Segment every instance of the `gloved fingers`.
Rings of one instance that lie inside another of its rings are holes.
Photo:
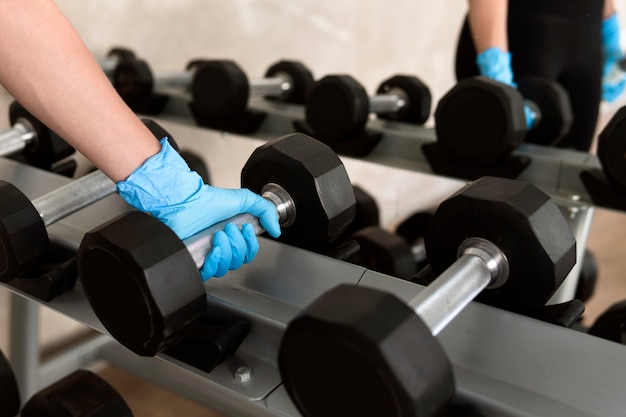
[[[243,263],[248,263],[252,261],[256,256],[258,252],[259,248],[259,243],[256,235],[252,226],[252,225],[245,223],[242,228],[242,234],[247,244],[247,250],[245,258]]]
[[[231,251],[232,256],[230,262],[229,269],[234,270],[240,268],[246,257],[248,251],[247,242],[241,230],[233,223],[227,223],[224,230],[230,241]]]
[[[230,267],[232,257],[232,253],[230,241],[225,232],[221,231],[217,231],[213,236],[212,249],[207,257],[203,266],[200,271],[202,279],[205,281],[212,277],[221,277],[226,274]]]
[[[537,113],[534,111],[528,106],[524,106],[524,111],[526,119],[526,124],[528,129],[532,128],[534,125],[535,121],[537,117]]]
[[[609,81],[605,80],[602,85],[602,99],[607,102],[610,103],[614,102],[624,91],[626,88],[626,74],[622,74],[619,78],[616,77]]]
[[[200,270],[200,275],[203,281],[206,281],[210,278],[214,276],[218,265],[221,258],[222,251],[221,247],[213,247],[210,253],[208,254],[202,267]]]
[[[275,238],[279,237],[281,233],[276,207],[271,202],[247,189],[237,190],[237,191],[241,192],[242,201],[241,208],[242,212],[247,212],[258,218],[261,225],[266,232],[271,236]]]

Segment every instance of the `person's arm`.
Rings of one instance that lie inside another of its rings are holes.
[[[249,213],[259,218],[262,227],[273,237],[280,235],[277,212],[273,204],[247,189],[222,189],[205,184],[197,173],[191,171],[183,159],[169,144],[165,138],[159,142],[120,97],[72,26],[52,0],[1,0],[0,5],[0,83],[30,112],[74,147],[115,182],[120,196],[135,208],[148,213],[165,223],[182,239],[240,213]],[[245,225],[240,229],[231,225],[214,235],[213,248],[200,271],[204,280],[212,276],[223,276],[230,269],[237,269],[245,262],[250,262],[256,255],[259,245],[251,225]]]
[[[500,49],[501,51],[508,52],[507,22],[508,2],[505,0],[468,0],[469,10],[468,16],[469,24],[477,54],[483,53],[486,49],[494,47]]]
[[[117,182],[126,178],[148,158],[160,151],[160,145],[144,125],[123,102],[88,49],[54,2],[49,0],[2,0],[0,4],[0,81],[13,97],[25,107],[36,117],[67,141],[112,179]]]
[[[603,19],[605,19],[609,17],[616,12],[616,9],[613,0],[605,0],[604,4],[603,15]]]
[[[602,99],[608,103],[612,103],[620,97],[626,88],[626,74],[621,67],[624,56],[620,40],[620,28],[618,16],[613,0],[605,0],[604,4],[602,25],[601,28],[601,35],[603,58],[602,81]]]

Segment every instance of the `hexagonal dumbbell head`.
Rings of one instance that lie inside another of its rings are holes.
[[[330,244],[354,221],[356,202],[351,182],[343,164],[335,152],[326,145],[306,135],[297,133],[288,135],[266,143],[255,150],[246,163],[241,172],[241,186],[259,194],[267,184],[274,183],[285,189],[295,204],[295,222],[291,225],[283,228],[279,240],[296,246],[314,250]]]
[[[0,281],[5,282],[29,272],[46,260],[49,253],[50,243],[44,223],[39,213],[28,198],[16,187],[6,181],[0,181]]]
[[[196,107],[206,114],[218,116],[227,116],[244,112],[247,106],[250,90],[248,79],[245,73],[233,60],[198,60],[190,63],[187,67],[194,71],[191,88],[192,96]]]
[[[550,197],[531,184],[525,182],[492,177],[484,177],[467,185],[440,204],[433,218],[431,227],[425,237],[427,255],[434,273],[439,275],[457,259],[459,247],[464,240],[471,237],[483,238],[496,245],[506,256],[509,266],[508,280],[502,287],[484,290],[476,300],[509,310],[524,313],[533,312],[542,307],[564,280],[576,261],[576,242],[562,213]]]
[[[435,111],[435,125],[438,143],[449,157],[457,162],[471,166],[487,166],[497,163],[507,156],[522,143],[527,130],[522,97],[515,88],[485,77],[481,76],[462,80],[442,97]]]
[[[123,214],[86,233],[81,243],[77,256],[80,279],[87,298],[98,318],[113,337],[132,351],[143,356],[153,356],[179,340],[206,312],[206,294],[196,264],[184,244],[169,227],[147,214],[135,210]]]
[[[363,86],[350,75],[328,75],[317,81],[309,93],[305,108],[306,120],[315,133],[316,137],[325,142],[338,141],[361,131],[367,123],[369,116],[369,97]]]
[[[411,417],[440,415],[454,395],[454,380],[450,363],[441,347],[428,328],[407,304],[390,294],[372,289],[347,285],[340,285],[322,295],[288,325],[280,347],[278,363],[285,387],[303,416],[394,416]]]
[[[597,154],[602,166],[605,177],[611,186],[621,193],[626,193],[626,106],[619,109],[603,129],[598,138]]]

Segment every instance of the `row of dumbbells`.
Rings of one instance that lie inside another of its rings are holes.
[[[487,177],[469,184],[439,206],[432,219],[430,239],[425,240],[430,268],[437,277],[408,309],[389,295],[356,287],[339,287],[323,297],[288,327],[281,350],[280,365],[286,385],[301,410],[309,410],[304,415],[335,415],[326,407],[347,412],[357,405],[352,403],[374,387],[400,387],[372,392],[366,410],[379,410],[378,415],[401,415],[387,409],[398,394],[403,408],[420,410],[432,392],[430,415],[450,402],[454,386],[450,365],[434,337],[474,296],[486,303],[519,312],[530,312],[542,308],[575,263],[575,241],[560,211],[547,195],[528,183],[498,178]],[[162,223],[139,211],[128,211],[85,234],[77,254],[76,264],[82,287],[97,316],[112,336],[137,354],[150,356],[175,346],[201,324],[206,315],[206,294],[198,270],[210,248],[211,236],[220,224],[183,241]],[[354,221],[356,209],[355,190],[339,157],[326,145],[304,134],[291,134],[268,142],[255,150],[241,172],[241,185],[265,196],[276,205],[283,231],[280,240],[305,248],[325,247],[339,238]],[[113,191],[113,183],[97,171],[31,202],[9,183],[3,183],[2,243],[5,254],[2,281],[9,281],[26,276],[49,256],[50,244],[45,227]],[[322,375],[309,375],[321,359],[333,367],[337,360],[361,370],[363,385],[338,399],[329,392],[321,396],[331,400],[320,402],[317,392]],[[411,357],[382,353],[368,328],[364,340],[358,326],[370,326],[376,316],[383,337],[394,352],[398,349]],[[400,359],[417,367],[421,388],[407,387],[403,375],[396,368]],[[313,312],[344,323],[338,327],[306,324]],[[360,360],[371,361],[387,368],[386,372],[370,374]],[[254,223],[257,233],[264,233],[255,219],[241,215],[230,221]],[[120,314],[119,305],[132,306],[132,314]],[[335,333],[344,333],[340,326],[347,326],[346,341],[337,339]],[[364,345],[373,357],[356,354]],[[421,359],[413,354],[422,348],[426,353]],[[402,332],[414,334],[408,340]],[[310,360],[301,360],[315,351]]]
[[[102,63],[117,90],[130,106],[139,111],[147,111],[144,103],[154,101],[156,96],[164,104],[168,96],[158,95],[156,87],[182,87],[192,95],[189,104],[198,125],[242,133],[253,133],[264,120],[265,114],[248,107],[249,99],[255,97],[304,106],[305,120],[294,120],[294,129],[306,133],[327,144],[338,153],[355,156],[367,155],[377,146],[382,137],[382,133],[366,128],[371,117],[422,126],[431,115],[431,95],[428,86],[415,75],[395,75],[381,83],[375,95],[368,95],[364,87],[350,75],[328,75],[316,81],[306,65],[296,61],[280,61],[270,66],[262,78],[249,78],[235,62],[224,60],[194,60],[180,73],[153,73],[146,62],[127,50],[114,48]],[[461,81],[444,95],[434,111],[436,143],[423,145],[422,150],[435,173],[469,179],[490,175],[516,177],[530,162],[510,155],[524,142],[555,146],[571,129],[573,115],[567,92],[557,82],[535,77],[527,77],[517,80],[518,89],[482,77],[475,77]],[[602,166],[602,172],[592,171],[581,173],[582,180],[598,204],[625,209],[626,173],[622,158],[625,148],[621,126],[626,116],[625,109],[617,113],[600,135],[597,152]],[[532,125],[527,123],[526,112],[529,108],[534,115]],[[163,110],[161,104],[154,112]]]
[[[233,61],[195,61],[183,78],[189,80],[195,92],[192,105],[214,115],[217,120],[226,118],[234,122],[247,120],[243,113],[255,113],[247,108],[248,96],[260,95],[284,102],[306,104],[306,121],[298,124],[304,132],[326,143],[338,153],[361,154],[375,146],[378,139],[372,141],[365,128],[369,115],[374,112],[380,117],[419,125],[428,118],[430,110],[430,94],[427,87],[415,76],[394,76],[380,85],[377,95],[368,97],[363,87],[350,76],[328,76],[316,82],[308,69],[298,62],[282,61],[269,68],[265,78],[249,79]],[[524,163],[511,163],[510,154],[532,132],[536,132],[535,142],[551,143],[566,133],[571,123],[571,112],[565,92],[555,83],[537,79],[519,80],[519,87],[525,98],[515,89],[486,79],[471,79],[460,82],[440,101],[436,113],[437,143],[423,146],[424,152],[433,166],[445,165],[449,169],[451,161],[455,176],[471,179],[487,174],[515,177],[524,167]],[[9,156],[24,162],[71,176],[76,164],[66,159],[74,152],[73,148],[26,111],[19,103],[13,102],[9,111],[10,129],[0,133],[0,156]],[[619,110],[599,136],[598,151],[602,172],[592,169],[581,173],[581,178],[598,204],[625,210],[626,174],[622,156],[626,147],[622,132],[626,109]],[[134,92],[140,77],[134,73],[152,73],[145,62],[138,59],[130,52],[116,49],[110,53],[117,65],[103,64],[105,68],[113,68],[111,73],[118,92],[129,91],[127,101],[140,94]],[[524,124],[524,105],[538,109],[537,126],[528,131]],[[187,150],[182,154],[191,166],[208,177],[208,171],[198,156]],[[177,76],[162,76],[172,84]],[[136,66],[147,67],[141,72]],[[200,105],[200,100],[211,102]]]

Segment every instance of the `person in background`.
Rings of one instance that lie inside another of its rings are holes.
[[[224,189],[205,185],[197,173],[190,171],[186,163],[164,138],[158,141],[121,99],[90,52],[70,23],[52,0],[3,0],[0,4],[0,82],[12,96],[41,121],[62,137],[116,183],[120,196],[135,208],[153,215],[168,225],[182,240],[216,223],[238,214],[246,212],[258,217],[263,228],[274,238],[281,234],[276,210],[270,202],[246,189]],[[252,260],[258,252],[259,244],[251,225],[246,224],[241,229],[230,223],[224,231],[215,234],[212,251],[208,254],[200,273],[204,281],[212,276],[221,276]]]
[[[571,132],[559,142],[558,146],[588,152],[592,144],[601,100],[612,103],[621,95],[626,87],[626,77],[618,65],[624,57],[621,47],[618,17],[612,0],[468,0],[469,10],[459,38],[456,57],[456,76],[459,80],[470,76],[483,75],[515,87],[515,78],[530,75],[542,77],[559,82],[567,91],[570,97],[574,118]],[[527,123],[532,124],[532,115],[527,112]]]

